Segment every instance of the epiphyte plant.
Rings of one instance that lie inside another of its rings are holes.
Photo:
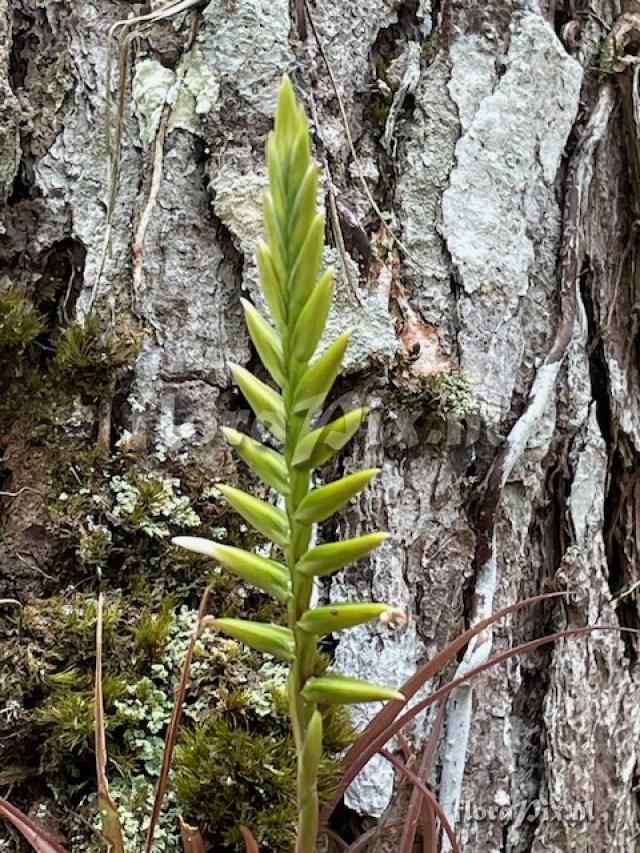
[[[279,91],[274,128],[267,143],[268,187],[264,201],[265,241],[258,245],[257,258],[262,287],[273,325],[250,303],[243,301],[247,325],[254,346],[278,391],[239,366],[231,366],[234,379],[256,415],[282,445],[281,453],[235,430],[225,428],[225,437],[259,478],[283,497],[283,509],[231,486],[219,487],[228,503],[283,554],[283,562],[200,538],[177,537],[174,544],[217,560],[225,568],[279,600],[287,609],[287,626],[226,618],[209,620],[219,631],[290,664],[288,690],[291,722],[298,758],[298,818],[295,853],[314,853],[318,829],[317,773],[322,751],[323,706],[405,698],[397,690],[330,672],[318,676],[313,672],[319,637],[378,619],[384,622],[402,621],[402,613],[385,603],[342,603],[311,607],[314,578],[329,575],[370,553],[389,536],[385,533],[372,533],[347,540],[310,547],[313,526],[337,512],[378,474],[377,468],[359,472],[312,489],[312,472],[331,458],[351,439],[368,412],[361,407],[325,425],[314,427],[314,421],[337,377],[349,340],[349,333],[343,333],[312,361],[324,330],[334,294],[333,273],[329,270],[319,276],[324,244],[324,219],[317,212],[318,167],[312,158],[308,122],[303,108],[297,102],[292,84],[286,76]]]

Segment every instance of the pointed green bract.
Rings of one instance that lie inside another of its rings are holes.
[[[345,332],[339,336],[304,374],[296,386],[295,393],[295,413],[313,414],[322,406],[337,377],[350,337],[350,332]]]
[[[290,323],[293,323],[307,303],[315,287],[322,256],[325,222],[321,216],[315,215],[306,238],[300,250],[290,275],[289,286],[289,307]]]
[[[325,705],[354,704],[377,701],[396,700],[406,701],[404,695],[395,689],[352,678],[338,674],[331,673],[324,676],[309,679],[303,689],[302,694],[307,700],[317,704]]]
[[[286,328],[286,311],[284,306],[283,289],[283,274],[277,269],[272,255],[267,245],[260,240],[257,250],[256,257],[261,280],[263,293],[271,314],[279,327],[282,329]]]
[[[289,583],[289,574],[285,566],[242,549],[223,545],[201,537],[175,537],[172,541],[176,545],[185,549],[216,560],[243,580],[255,586],[284,603],[288,600],[290,594]]]
[[[368,409],[362,408],[352,411],[325,426],[315,430],[306,436],[297,444],[293,459],[293,465],[304,470],[309,470],[323,464],[339,451],[353,436],[368,413]]]
[[[252,375],[249,371],[235,364],[230,364],[232,375],[255,414],[278,439],[284,440],[286,430],[284,406],[282,398],[278,393]]]
[[[284,459],[280,454],[249,437],[231,428],[223,428],[223,433],[226,439],[235,449],[248,466],[265,482],[281,494],[286,495],[289,491],[289,483],[287,467]]]
[[[285,371],[281,338],[250,302],[241,299],[245,314],[245,318],[250,335],[260,359],[271,376],[281,387],[285,384]]]
[[[328,518],[343,507],[350,499],[364,489],[374,477],[378,474],[380,469],[366,469],[309,492],[301,502],[296,512],[296,519],[306,524],[318,522]]]
[[[295,261],[306,239],[316,215],[316,201],[318,181],[318,169],[315,163],[309,166],[294,200],[290,221],[294,223],[290,230],[288,246],[289,252],[289,257]]]
[[[296,323],[291,336],[291,348],[292,354],[299,362],[306,362],[312,357],[322,336],[332,303],[334,288],[334,279],[332,270],[327,270],[318,281]]]
[[[317,783],[318,774],[322,753],[323,725],[322,715],[316,709],[311,716],[306,731],[299,764],[298,784],[297,785],[299,806],[298,837],[315,839],[318,831],[319,817]]]
[[[296,568],[299,573],[307,577],[314,577],[328,576],[350,564],[365,557],[389,537],[389,533],[372,533],[348,540],[320,545],[307,552],[297,564]]]
[[[383,603],[338,603],[308,610],[300,618],[297,624],[300,629],[312,634],[322,636],[372,621],[384,614],[393,612],[393,608]]]
[[[261,623],[238,619],[228,618],[213,619],[208,623],[229,636],[261,652],[272,655],[282,660],[290,662],[294,659],[295,651],[293,636],[292,632],[287,628],[266,623]]]
[[[289,528],[286,515],[279,509],[238,489],[228,486],[217,486],[233,508],[250,524],[257,530],[282,547],[286,547],[289,542]]]

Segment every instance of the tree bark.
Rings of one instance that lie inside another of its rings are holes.
[[[330,330],[355,330],[335,407],[356,399],[372,407],[367,425],[338,463],[344,473],[368,465],[383,469],[375,485],[319,538],[388,529],[393,536],[367,565],[343,571],[319,594],[330,599],[373,598],[407,608],[405,628],[358,628],[338,638],[333,655],[341,671],[397,686],[475,618],[519,598],[558,588],[571,591],[565,601],[519,614],[493,632],[494,653],[553,629],[599,623],[640,628],[639,507],[640,401],[637,238],[640,201],[635,20],[627,17],[619,52],[605,43],[620,14],[639,11],[611,0],[368,0],[318,0],[290,5],[286,0],[217,0],[193,4],[172,19],[146,22],[131,43],[130,64],[124,69],[115,48],[111,81],[107,80],[109,32],[114,22],[149,10],[126,0],[0,0],[0,190],[4,203],[0,261],[6,287],[19,285],[36,305],[49,305],[48,339],[30,359],[47,359],[47,348],[68,322],[96,310],[106,328],[136,331],[142,343],[131,368],[97,407],[83,410],[81,430],[117,455],[123,442],[159,459],[158,468],[195,467],[212,482],[238,476],[219,427],[249,421],[231,385],[229,365],[253,359],[239,301],[242,294],[259,301],[254,252],[260,229],[265,144],[280,76],[289,71],[313,121],[316,155],[324,167],[329,243],[326,260],[337,268],[338,288]],[[637,847],[640,710],[636,638],[604,632],[567,641],[494,670],[449,703],[449,724],[430,783],[448,785],[461,846],[466,853],[631,852]],[[49,564],[56,534],[45,513],[51,470],[31,426],[17,410],[5,419],[3,487],[3,503],[0,596],[25,600],[56,591]],[[611,89],[611,110],[590,155],[576,230],[574,318],[560,352],[551,348],[567,312],[563,280],[572,161],[605,86]],[[347,792],[346,805],[360,816],[378,818],[404,801],[394,768],[380,756]],[[496,457],[526,409],[533,384],[551,350],[553,375],[495,497],[490,528],[485,524]],[[470,701],[469,748],[456,756],[455,708]],[[410,733],[414,745],[424,742],[430,721],[421,717]],[[124,73],[124,110],[118,116],[118,70]],[[399,836],[389,832],[380,849],[396,850]],[[354,710],[358,725],[370,718],[372,708]],[[465,765],[461,789],[456,781],[455,762]],[[103,128],[111,112],[111,144]]]

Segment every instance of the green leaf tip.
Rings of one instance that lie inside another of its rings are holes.
[[[364,558],[390,537],[390,533],[382,532],[377,532],[350,539],[336,542],[332,542],[317,546],[306,553],[297,564],[297,571],[307,577],[315,577],[328,576],[350,564]]]
[[[275,135],[278,140],[289,142],[295,137],[296,132],[301,129],[300,114],[293,84],[289,76],[285,74],[279,89],[275,114]]]
[[[207,628],[214,628],[262,653],[270,654],[287,662],[293,662],[295,655],[295,646],[292,632],[287,628],[270,624],[232,618],[209,618],[203,621],[203,626]]]
[[[365,488],[380,471],[380,469],[375,468],[364,470],[345,477],[309,492],[301,502],[296,512],[296,519],[306,524],[310,524],[325,520],[345,506],[349,500]]]
[[[218,488],[232,507],[250,524],[258,531],[282,547],[286,547],[289,543],[289,528],[286,515],[278,508],[249,494],[231,486],[219,485]]]
[[[395,689],[352,678],[336,673],[330,673],[324,676],[310,678],[301,692],[306,700],[321,705],[356,704],[377,701],[397,700],[405,702],[407,697]]]
[[[222,431],[225,438],[243,460],[258,476],[261,480],[281,494],[286,496],[289,492],[289,479],[286,464],[282,455],[255,440],[232,428],[223,427]]]
[[[393,622],[400,624],[406,623],[406,618],[401,610],[385,603],[370,602],[372,603],[339,603],[323,606],[308,610],[298,619],[298,627],[308,633],[320,636],[329,634],[370,622],[377,619],[386,624]]]
[[[245,581],[273,596],[284,603],[288,600],[290,595],[289,582],[289,574],[286,567],[276,562],[239,548],[228,546],[200,537],[181,536],[173,539],[173,544],[184,549],[216,560],[229,570]]]
[[[293,465],[304,470],[308,470],[320,466],[326,462],[348,443],[369,413],[369,408],[363,407],[349,412],[325,426],[317,429],[305,436],[296,447],[293,459]]]

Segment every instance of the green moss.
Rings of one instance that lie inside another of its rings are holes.
[[[373,97],[371,111],[374,123],[383,127],[386,123],[393,100],[393,92],[388,83],[387,79],[389,67],[393,58],[393,54],[389,56],[379,56],[376,61],[375,65],[376,79],[378,82],[378,89]]]
[[[0,356],[3,361],[21,356],[25,350],[45,329],[45,321],[41,314],[32,307],[22,290],[12,287],[0,293]]]
[[[439,414],[445,417],[451,415],[461,418],[477,410],[477,403],[470,380],[464,372],[454,369],[449,371],[442,371],[434,374],[426,379],[425,386],[425,393],[426,399],[432,408]]]
[[[286,853],[293,850],[295,840],[296,802],[296,752],[287,717],[286,687],[282,683],[284,668],[277,664],[268,664],[273,684],[261,684],[262,695],[245,691],[229,694],[224,715],[214,717],[185,731],[177,749],[174,765],[177,796],[192,821],[216,838],[216,850],[220,853],[234,853],[243,846],[239,825],[250,826],[263,853]],[[325,755],[320,766],[319,789],[323,798],[330,795],[338,777],[339,763],[335,756],[352,740],[352,731],[346,711],[333,708],[325,714]],[[263,707],[266,687],[271,689],[265,695],[271,697],[271,707]]]
[[[605,78],[610,76],[614,73],[615,67],[622,54],[622,49],[617,44],[615,39],[608,37],[603,41],[597,62],[592,69],[593,73],[600,78]]]
[[[99,316],[93,312],[85,318],[83,323],[73,322],[64,331],[57,343],[51,376],[59,383],[81,393],[84,399],[90,401],[100,399],[112,391],[117,374],[131,362],[138,351],[140,342],[137,335],[125,331],[104,333]]]

